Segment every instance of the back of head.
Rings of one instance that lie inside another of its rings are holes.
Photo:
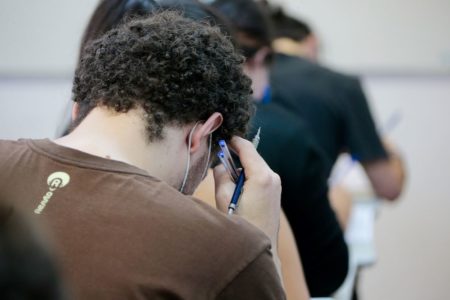
[[[301,20],[290,16],[285,13],[281,7],[273,7],[264,0],[264,6],[268,14],[270,15],[273,26],[274,37],[272,45],[275,52],[290,55],[302,57],[314,62],[318,61],[320,48],[319,41],[309,25]]]
[[[312,34],[311,28],[304,22],[298,19],[296,19],[285,14],[285,12],[280,8],[274,8],[270,10],[270,14],[273,26],[274,38],[288,38],[298,42],[302,42],[309,36]]]
[[[210,4],[217,9],[221,13],[229,19],[235,28],[238,42],[246,57],[250,58],[260,49],[264,47],[271,47],[272,38],[271,25],[270,19],[265,10],[261,4],[252,0],[217,0]]]
[[[164,125],[183,125],[206,119],[215,112],[222,113],[224,122],[215,135],[227,139],[234,135],[245,135],[252,108],[250,100],[250,81],[242,72],[243,58],[237,54],[233,45],[227,38],[223,36],[218,28],[187,19],[175,12],[163,11],[143,19],[133,20],[121,26],[114,28],[98,39],[88,43],[81,57],[74,79],[73,98],[79,104],[80,112],[75,124],[79,123],[95,106],[107,107],[119,112],[125,113],[134,108],[144,108],[149,140],[162,138]]]

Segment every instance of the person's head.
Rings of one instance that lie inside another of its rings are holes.
[[[226,17],[228,18],[233,25],[236,33],[237,44],[246,58],[245,71],[253,80],[253,89],[255,98],[260,98],[265,88],[267,75],[267,69],[271,59],[272,50],[271,46],[272,40],[272,33],[271,24],[269,16],[261,3],[250,0],[215,0],[210,4]]]
[[[274,37],[273,46],[275,51],[278,52],[304,57],[312,61],[317,61],[319,53],[319,44],[316,36],[308,24],[301,20],[286,15],[281,8],[271,9],[271,18],[274,30]]]
[[[166,11],[141,19],[136,19],[111,30],[101,37],[87,44],[82,54],[75,74],[73,90],[73,98],[76,103],[75,126],[81,122],[95,108],[107,109],[118,114],[125,114],[137,110],[141,111],[146,134],[145,138],[148,143],[156,143],[165,139],[169,129],[178,129],[183,143],[187,143],[191,154],[193,166],[204,164],[210,134],[214,133],[214,141],[220,138],[227,140],[234,135],[241,136],[245,135],[252,110],[250,99],[250,81],[242,72],[243,57],[236,52],[232,43],[220,32],[219,28],[184,18],[175,12]],[[189,181],[197,183],[201,180],[196,173],[196,179]],[[180,153],[176,159],[186,154]]]
[[[250,60],[254,58],[258,51],[265,49],[271,50],[272,35],[270,19],[260,4],[252,0],[215,0],[210,4],[215,8],[227,18],[228,18],[233,25],[236,32],[237,43],[247,60]]]

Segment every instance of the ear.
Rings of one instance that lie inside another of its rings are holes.
[[[265,46],[261,48],[260,48],[251,59],[252,63],[253,64],[257,66],[264,65],[267,63],[265,62],[267,57],[270,53],[271,51],[269,47]]]
[[[79,104],[76,102],[75,102],[72,107],[71,116],[72,121],[75,121],[76,117],[77,118],[79,111]]]
[[[211,134],[215,131],[221,126],[223,122],[223,115],[215,111],[204,123],[200,123],[199,122],[192,135],[191,147],[190,149],[191,153],[196,152],[200,148],[202,140],[206,137],[208,138],[210,134]]]

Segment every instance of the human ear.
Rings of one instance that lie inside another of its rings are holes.
[[[265,46],[258,50],[251,59],[253,65],[258,66],[265,65],[267,56],[269,55],[271,51],[269,47]]]
[[[191,153],[195,152],[200,148],[201,142],[204,137],[207,137],[215,131],[222,125],[223,121],[223,117],[221,113],[215,112],[203,123],[199,123],[192,134],[192,138],[190,148]]]

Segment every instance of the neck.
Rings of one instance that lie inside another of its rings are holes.
[[[150,142],[147,136],[146,123],[143,110],[139,109],[135,109],[125,113],[118,113],[107,108],[95,107],[88,115],[70,134],[54,141],[56,143],[60,145],[88,153],[92,155],[123,162],[130,164],[146,171],[151,175],[160,179],[175,187],[179,184],[175,171],[179,168],[177,157],[179,157],[179,151],[186,151],[183,144],[176,141],[182,141],[182,131],[167,126],[164,130],[164,138],[160,140]],[[184,167],[184,163],[180,164]]]
[[[317,58],[315,57],[312,48],[311,50],[312,45],[309,45],[308,41],[302,42],[298,42],[288,38],[279,38],[272,41],[272,46],[275,52],[292,56],[298,56],[307,59],[311,61],[316,61]]]

